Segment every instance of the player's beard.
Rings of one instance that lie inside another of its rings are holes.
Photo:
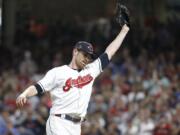
[[[83,69],[86,65],[82,60],[78,59],[76,59],[76,65],[78,68],[79,69]]]

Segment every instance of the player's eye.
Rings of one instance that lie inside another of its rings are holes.
[[[91,55],[82,51],[81,52],[81,53],[83,56],[84,57],[90,61],[92,60]]]
[[[91,60],[91,58],[90,54],[85,53],[84,56],[86,58],[89,60]]]

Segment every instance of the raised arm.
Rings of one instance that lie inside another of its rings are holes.
[[[127,34],[128,33],[130,24],[129,11],[126,6],[122,5],[120,0],[117,0],[116,9],[116,21],[122,28],[120,32],[117,36],[109,45],[106,49],[105,52],[108,56],[108,57],[110,61],[112,57],[120,47],[121,46],[123,41]]]
[[[108,46],[105,51],[105,54],[106,52],[110,61],[112,57],[120,47],[121,46],[123,41],[127,34],[129,30],[129,27],[125,24],[124,24],[120,32],[117,36]]]

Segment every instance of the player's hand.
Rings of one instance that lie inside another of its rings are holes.
[[[27,102],[27,97],[25,95],[21,94],[21,95],[17,97],[16,102],[17,106],[19,107],[23,107]]]

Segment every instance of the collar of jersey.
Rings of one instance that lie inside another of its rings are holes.
[[[72,68],[68,65],[67,66],[71,69],[79,72],[83,69],[76,69]]]

